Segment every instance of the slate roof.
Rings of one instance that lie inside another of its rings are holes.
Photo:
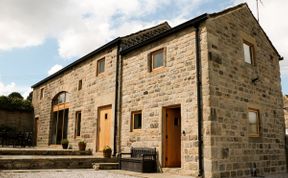
[[[121,38],[121,50],[124,50],[141,43],[142,42],[154,37],[172,28],[170,26],[167,22],[165,22],[158,25],[148,29],[142,30],[138,32],[122,37]]]

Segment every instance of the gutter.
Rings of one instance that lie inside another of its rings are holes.
[[[118,96],[119,88],[119,73],[120,67],[119,69],[120,54],[120,47],[121,41],[120,39],[117,45],[117,51],[116,66],[116,70],[115,87],[115,97],[114,104],[115,102],[114,111],[114,129],[113,152],[113,157],[116,157],[117,151],[117,137],[119,137],[118,130],[118,120],[116,119],[120,118],[118,116],[118,112],[120,105],[119,98],[120,92]]]
[[[197,104],[198,108],[197,113],[198,111],[198,159],[199,157],[198,164],[198,168],[199,166],[198,173],[198,177],[204,177],[204,170],[203,151],[203,105],[202,86],[202,74],[201,55],[201,45],[200,38],[199,25],[201,24],[197,24],[194,26],[196,30],[195,36],[196,54],[196,65],[197,91]]]

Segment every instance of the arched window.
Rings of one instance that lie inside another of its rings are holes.
[[[53,98],[52,102],[52,106],[51,131],[51,135],[50,144],[61,144],[61,142],[63,139],[67,139],[68,122],[69,108],[69,93],[65,92],[60,92]]]

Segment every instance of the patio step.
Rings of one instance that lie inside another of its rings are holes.
[[[90,150],[82,151],[69,149],[63,150],[65,149],[39,149],[27,148],[29,149],[23,148],[18,149],[16,148],[1,148],[0,151],[0,156],[3,155],[92,155],[92,153]]]
[[[92,163],[94,169],[97,170],[108,170],[119,169],[119,163],[114,163],[112,162],[106,163],[100,162],[102,163]]]
[[[92,168],[92,163],[116,163],[117,161],[116,159],[112,158],[98,158],[94,156],[83,156],[85,155],[78,156],[72,155],[66,156],[68,155],[56,156],[40,156],[32,155],[28,156],[26,155],[24,156],[20,155],[14,156],[0,155],[0,170],[22,169],[75,169]]]

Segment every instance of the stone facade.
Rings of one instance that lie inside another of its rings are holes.
[[[182,167],[191,174],[196,175],[197,159],[197,129],[194,128],[197,124],[197,112],[194,111],[197,106],[196,100],[195,57],[195,30],[191,28],[180,32],[135,51],[123,57],[122,104],[121,113],[122,119],[121,126],[121,150],[127,152],[132,147],[146,146],[151,147],[156,147],[159,151],[159,160],[162,160],[162,146],[163,128],[162,121],[163,115],[162,111],[163,107],[167,107],[177,105],[181,106],[181,129],[185,131],[187,135],[181,136],[182,156]],[[166,55],[165,67],[156,71],[149,72],[147,64],[149,53],[165,47]],[[142,111],[142,129],[130,131],[131,121],[131,111]]]
[[[284,95],[283,97],[284,103],[284,115],[285,121],[286,131],[286,135],[288,135],[288,129],[287,131],[288,127],[288,95]]]
[[[167,110],[178,108],[181,114],[180,125],[179,145],[174,146],[180,148],[180,165],[173,169],[167,168],[162,170],[197,176],[199,172],[199,137],[198,133],[199,105],[203,106],[203,163],[205,177],[244,177],[249,175],[252,168],[256,166],[258,174],[263,175],[286,172],[284,129],[285,129],[279,67],[279,55],[259,25],[246,5],[243,4],[216,14],[211,14],[204,20],[200,22],[195,19],[171,29],[167,25],[162,32],[157,31],[157,35],[147,36],[142,30],[141,34],[146,39],[138,42],[133,39],[127,41],[133,41],[133,45],[119,51],[117,46],[102,50],[87,60],[63,71],[51,78],[34,87],[33,100],[36,115],[39,119],[40,130],[38,136],[38,144],[46,147],[49,143],[49,132],[51,125],[51,116],[52,100],[61,90],[70,93],[68,138],[75,147],[77,141],[84,138],[88,143],[88,147],[95,150],[98,120],[98,110],[100,106],[112,105],[113,121],[112,127],[118,128],[116,134],[111,127],[111,132],[116,138],[118,151],[128,152],[131,147],[156,147],[158,152],[158,165],[160,169],[166,167],[167,156],[165,152],[169,146],[164,142],[167,137]],[[249,128],[248,117],[249,109],[254,109],[258,111],[259,125],[259,136],[251,137],[248,133]],[[158,50],[164,50],[164,66],[154,70],[150,69],[151,54]],[[249,64],[244,61],[243,41],[253,44],[253,63]],[[74,138],[75,122],[75,112],[82,110],[81,137]],[[96,61],[105,57],[107,68],[103,76],[96,76]],[[131,129],[133,125],[132,119],[134,111],[141,113],[142,120],[140,129]],[[83,89],[78,91],[77,87],[79,79],[83,79]],[[44,88],[44,98],[40,99],[41,88]],[[175,115],[174,125],[178,126],[178,119]],[[201,65],[197,65],[197,55],[201,61]],[[196,80],[199,72],[201,81]],[[200,93],[203,100],[198,102]],[[201,93],[197,88],[201,84]],[[118,124],[113,124],[115,118]],[[120,63],[117,68],[117,59]],[[199,46],[196,45],[199,39]]]
[[[209,90],[210,110],[214,113],[207,118],[211,124],[207,132],[210,144],[204,146],[211,152],[212,177],[226,177],[245,176],[249,175],[253,164],[256,163],[256,167],[260,175],[286,171],[285,160],[285,152],[284,147],[285,143],[283,131],[285,126],[284,124],[281,87],[280,83],[279,64],[279,56],[273,48],[262,30],[248,8],[244,7],[234,11],[207,20],[208,48],[210,55],[208,66],[209,74]],[[248,111],[250,107],[259,111],[260,125],[260,136],[256,138],[249,137],[248,132]],[[254,64],[245,63],[242,46],[243,40],[247,40],[254,44]]]
[[[110,105],[114,108],[115,88],[115,71],[117,48],[111,48],[99,54],[58,76],[46,83],[34,88],[33,95],[33,101],[35,116],[39,118],[38,138],[37,142],[39,146],[47,146],[49,143],[49,139],[51,127],[51,117],[52,99],[59,93],[63,91],[70,93],[68,131],[68,139],[74,148],[76,148],[79,141],[84,139],[87,143],[87,147],[95,151],[96,139],[96,134],[98,111],[99,107]],[[75,113],[80,110],[82,115],[81,128],[81,136],[75,138],[74,132],[75,128]],[[96,76],[96,72],[97,60],[101,59],[105,56],[105,73]],[[79,80],[82,80],[82,89],[78,91],[78,84]],[[43,87],[44,91],[44,97],[40,100],[40,91]],[[113,132],[112,128],[110,132]]]

